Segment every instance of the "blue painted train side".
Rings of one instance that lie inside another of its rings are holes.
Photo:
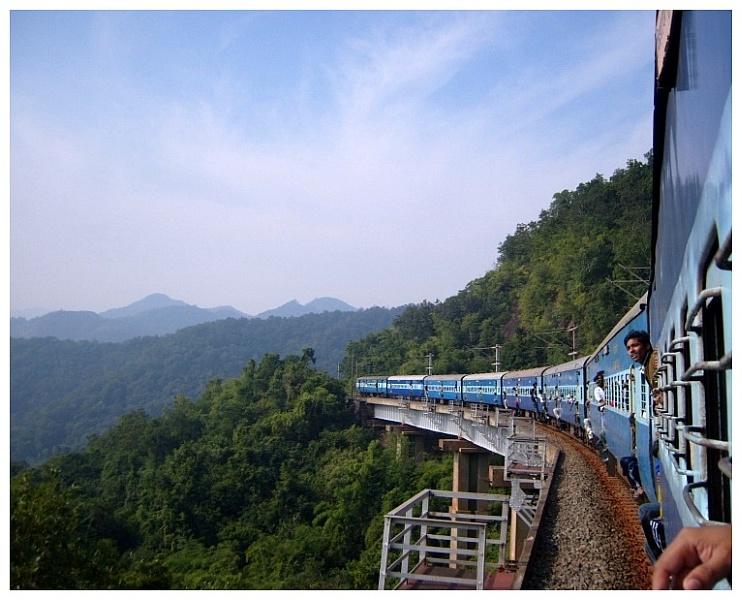
[[[427,399],[432,401],[458,403],[462,403],[462,382],[464,375],[434,375],[426,376],[424,380],[424,388]]]
[[[658,19],[657,85],[655,95],[655,135],[652,260],[651,286],[649,292],[649,329],[652,342],[661,355],[660,386],[663,396],[654,421],[654,435],[658,443],[661,498],[666,537],[669,543],[682,527],[732,522],[731,452],[732,424],[731,322],[732,318],[732,270],[731,53],[731,11],[662,11]]]
[[[502,386],[501,382],[503,373],[482,373],[466,375],[462,381],[462,398],[464,402],[471,404],[480,404],[490,406],[498,406],[502,407]]]
[[[357,392],[361,395],[376,396],[387,396],[387,377],[383,376],[369,376],[365,377],[359,377],[356,381],[355,387]]]
[[[386,388],[388,397],[406,398],[423,398],[425,394],[424,383],[425,375],[400,375],[398,376],[391,376],[387,378],[387,384]]]
[[[650,427],[651,412],[650,401],[650,386],[642,374],[641,366],[631,360],[625,349],[624,340],[628,333],[634,331],[647,331],[646,294],[631,308],[602,341],[586,363],[586,378],[589,384],[588,395],[592,399],[597,373],[603,373],[605,380],[604,388],[607,404],[601,409],[593,402],[589,402],[587,414],[594,431],[604,439],[610,453],[619,460],[623,457],[634,456],[638,460],[642,486],[649,499],[655,501],[651,432]]]
[[[538,415],[543,412],[543,406],[541,400],[543,396],[543,382],[541,377],[546,367],[538,367],[529,369],[506,372],[502,378],[503,401],[506,407],[518,411],[526,411]]]
[[[547,406],[547,412],[563,424],[576,429],[581,429],[585,415],[585,365],[589,357],[582,357],[566,363],[548,368],[542,374],[543,385]]]

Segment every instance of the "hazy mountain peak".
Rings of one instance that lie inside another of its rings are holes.
[[[90,311],[59,311],[29,320],[18,318],[11,319],[11,337],[25,338],[50,336],[65,339],[117,342],[136,337],[168,334],[183,328],[210,321],[232,318],[239,319],[250,316],[230,306],[203,308],[172,298],[162,293],[154,293],[123,307],[113,308],[97,314]],[[354,313],[357,309],[339,299],[328,297],[319,297],[304,305],[294,299],[276,308],[259,314],[257,318],[282,317],[300,317],[305,315],[339,311]]]
[[[356,311],[356,308],[339,299],[331,297],[320,297],[313,300],[305,305],[304,309],[311,309],[310,312],[317,312],[334,311],[338,310],[343,311]]]
[[[265,319],[273,316],[278,317],[296,317],[312,313],[317,313],[337,311],[356,311],[357,309],[339,299],[328,297],[317,298],[304,305],[294,299],[276,308],[258,314],[257,317]]]
[[[180,300],[173,299],[162,293],[154,293],[145,297],[126,306],[112,309],[99,313],[101,317],[108,318],[118,318],[130,316],[155,309],[176,306],[189,306],[187,303]]]
[[[50,309],[44,308],[34,307],[36,308],[20,309],[11,309],[11,318],[15,318],[30,319],[45,315],[53,311]]]

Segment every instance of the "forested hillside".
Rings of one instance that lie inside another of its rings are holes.
[[[354,418],[338,382],[312,368],[310,355],[282,359],[268,354],[257,364],[252,360],[237,379],[211,382],[195,403],[180,396],[159,418],[149,418],[141,412],[130,414],[79,452],[56,457],[39,469],[25,469],[11,480],[10,579],[11,589],[89,589],[93,588],[236,589],[257,588],[290,589],[375,588],[377,578],[384,513],[425,487],[450,489],[451,461],[427,460],[416,465],[403,451],[398,457],[395,443],[385,450],[371,432],[352,425]]]
[[[608,180],[599,175],[573,190],[559,192],[537,221],[520,225],[500,246],[495,268],[467,285],[459,294],[440,303],[424,303],[408,307],[395,321],[394,326],[350,344],[344,365],[344,373],[354,369],[355,374],[425,373],[428,352],[434,353],[433,368],[434,373],[483,372],[492,371],[493,351],[480,349],[501,344],[501,369],[514,369],[566,361],[572,348],[572,334],[566,330],[574,323],[576,348],[579,355],[589,354],[623,314],[647,288],[643,283],[630,283],[633,273],[646,275],[650,260],[651,222],[651,153],[645,162],[631,160]]]
[[[54,453],[79,448],[90,434],[100,432],[114,423],[120,415],[140,408],[155,416],[180,393],[193,398],[202,391],[204,384],[212,378],[237,376],[250,359],[259,360],[265,353],[300,354],[303,348],[313,348],[317,368],[336,375],[347,343],[390,325],[401,309],[372,308],[364,311],[311,314],[296,318],[246,319],[228,319],[184,329],[168,336],[140,338],[121,343],[59,340],[54,338],[11,339],[11,459],[38,462]]]

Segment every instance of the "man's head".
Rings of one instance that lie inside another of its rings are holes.
[[[628,353],[632,360],[639,363],[643,363],[646,357],[651,350],[651,345],[648,332],[635,330],[628,333],[624,339],[624,344]]]

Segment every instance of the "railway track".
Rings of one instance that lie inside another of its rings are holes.
[[[522,589],[573,589],[578,590],[651,589],[651,565],[643,551],[644,537],[637,516],[638,505],[622,477],[606,467],[595,451],[584,446],[569,435],[550,427],[540,426],[540,433],[562,451],[554,472],[554,479]]]

